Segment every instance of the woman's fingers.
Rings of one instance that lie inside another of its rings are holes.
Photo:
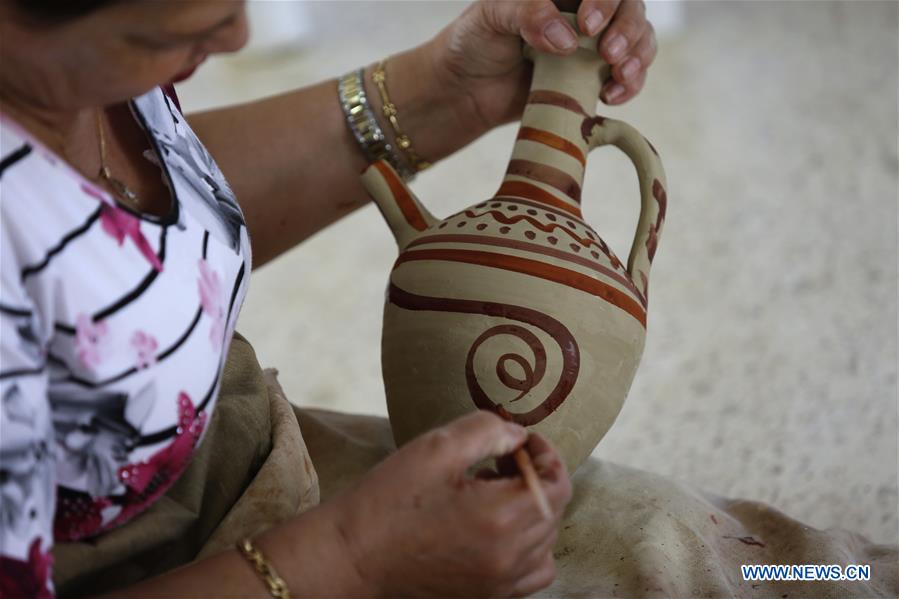
[[[539,590],[549,586],[556,577],[556,567],[554,559],[551,552],[547,552],[535,568],[518,580],[508,594],[513,597],[525,597],[534,593]]]
[[[503,32],[519,35],[529,44],[540,51],[563,55],[573,52],[577,46],[577,34],[574,29],[561,15],[560,11],[551,0],[534,0],[526,2],[487,2],[486,6]]]
[[[536,499],[530,489],[521,478],[500,477],[491,479],[475,479],[476,489],[475,499],[480,509],[500,509],[503,514],[501,520],[508,523],[517,531],[545,531],[558,526],[571,496],[570,483],[565,476],[553,482],[541,480],[541,487],[550,506],[552,518],[548,521],[540,509]]]
[[[542,532],[542,535],[529,540],[531,542],[523,542],[521,545],[527,547],[520,562],[521,567],[517,573],[518,578],[522,578],[534,569],[538,568],[545,559],[547,555],[552,555],[553,550],[558,541],[559,533],[559,524],[555,523],[552,528]]]
[[[547,439],[536,433],[531,433],[523,445],[533,462],[539,478],[541,487],[546,495],[554,516],[551,520],[544,519],[536,505],[530,490],[524,483],[520,474],[479,482],[481,495],[478,504],[486,507],[496,502],[500,510],[497,522],[502,522],[499,530],[509,532],[508,548],[515,556],[513,569],[509,569],[509,585],[504,592],[514,596],[525,596],[549,585],[555,579],[556,571],[552,551],[558,540],[560,523],[572,493],[570,480],[564,462],[558,452]],[[498,460],[501,472],[507,469],[509,460]]]
[[[616,65],[612,67],[612,76],[604,85],[601,92],[601,98],[608,104],[619,104],[628,100],[639,92],[643,86],[648,68],[655,59],[657,52],[657,43],[653,27],[648,23],[644,34],[628,55]]]
[[[608,105],[618,105],[626,102],[635,96],[642,88],[645,82],[646,74],[646,69],[640,71],[636,77],[627,81],[623,84],[619,83],[611,78],[605,83],[599,97]]]
[[[647,67],[653,62],[657,52],[657,45],[656,40],[652,26],[647,24],[643,37],[637,42],[628,55],[612,68],[612,75],[614,79],[620,83],[625,84],[632,80],[635,80],[641,71],[646,71]]]
[[[543,457],[535,465],[548,501],[554,513],[561,516],[572,497],[572,489],[571,482],[564,464],[559,457],[549,458]]]
[[[541,434],[533,431],[528,437],[526,445],[529,453],[534,460],[545,454],[557,454],[557,452],[551,443]]]
[[[553,523],[557,524],[562,515],[564,508],[564,492],[557,489],[558,485],[551,486],[545,482],[540,484],[551,508],[552,520],[547,520],[542,512],[532,491],[521,478],[500,477],[491,479],[478,478],[473,480],[475,487],[473,496],[480,510],[499,509],[504,514],[501,520],[514,524],[513,529],[520,531],[541,528]]]
[[[641,90],[645,80],[647,70],[655,58],[657,51],[657,44],[653,27],[646,19],[644,0],[583,0],[578,8],[577,19],[580,30],[591,36],[603,30],[597,46],[601,56],[612,66],[612,76],[603,87],[600,97],[608,104],[620,104],[629,100]]]
[[[560,12],[550,0],[542,1],[535,2],[519,2],[511,3],[519,6],[519,18],[522,26],[521,31],[523,39],[538,50],[558,54],[567,54],[575,50],[577,46],[577,34],[572,26],[562,17]]]
[[[551,521],[543,520],[536,526],[522,533],[521,545],[524,549],[525,561],[531,564],[544,553],[551,550],[555,545],[559,535],[559,530],[561,522],[561,513],[559,517]]]
[[[474,478],[480,480],[493,480],[501,478],[501,474],[491,468],[486,467],[478,469],[474,474]]]
[[[530,456],[540,481],[540,485],[544,493],[555,518],[557,524],[572,496],[572,486],[564,462],[554,447],[542,436],[537,433],[532,433],[524,447]],[[534,514],[540,520],[545,522],[542,515],[538,513]]]
[[[510,539],[510,551],[513,546],[515,557],[512,567],[509,571],[509,580],[512,585],[518,584],[532,573],[545,567],[546,557],[552,558],[552,552],[558,540],[559,534],[560,521],[557,519],[551,522],[543,520],[529,528],[521,528],[516,530],[516,536],[514,540]]]
[[[524,447],[531,459],[549,501],[550,505],[554,512],[561,512],[570,499],[571,493],[570,480],[562,458],[548,440],[538,433],[530,433]],[[505,478],[520,478],[522,475],[512,455],[508,455],[497,458],[497,476]],[[489,478],[497,478],[496,474]]]
[[[457,419],[446,425],[422,435],[416,442],[422,445],[434,464],[442,467],[434,469],[439,472],[454,471],[461,475],[472,465],[482,460],[508,454],[525,442],[528,431],[519,425],[502,420],[498,415],[482,410],[478,410]]]
[[[583,0],[580,5],[577,11],[577,19],[579,30],[589,36],[595,35],[599,32],[607,25],[618,8],[621,0]]]
[[[571,483],[565,463],[559,453],[545,437],[538,433],[531,433],[525,446],[533,461],[538,475],[541,479],[553,483],[560,482],[564,483],[558,489],[562,494],[561,499],[565,499],[566,504],[570,497]]]
[[[617,65],[625,58],[641,39],[648,24],[645,15],[645,6],[642,0],[623,0],[620,5],[611,23],[603,33],[598,44],[598,49],[604,60],[613,66]]]

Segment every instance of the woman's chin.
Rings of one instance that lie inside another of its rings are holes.
[[[172,83],[178,83],[187,79],[192,76],[197,69],[206,61],[208,55],[203,55],[200,59],[195,61],[192,65],[186,68],[174,76]]]
[[[192,76],[199,66],[199,64],[184,70],[180,72],[172,79],[172,83],[178,83],[183,81],[187,79]]]

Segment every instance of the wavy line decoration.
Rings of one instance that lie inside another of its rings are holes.
[[[506,225],[515,224],[524,220],[536,228],[546,233],[553,233],[556,229],[560,229],[584,247],[595,246],[609,258],[614,268],[618,268],[622,266],[621,262],[611,251],[607,244],[600,239],[598,240],[587,237],[582,238],[576,233],[563,225],[558,223],[544,224],[533,218],[527,215],[518,215],[509,217],[499,211],[493,210],[489,210],[479,213],[469,209],[464,211],[465,216],[469,218],[477,218],[485,216],[490,216],[499,223]]]
[[[502,353],[495,366],[496,376],[503,385],[520,393],[509,403],[520,400],[541,383],[546,372],[547,354],[542,342],[533,332],[518,324],[503,324],[494,326],[481,333],[469,349],[465,364],[466,383],[472,400],[476,407],[507,416],[513,421],[524,426],[533,426],[552,414],[569,396],[577,380],[580,369],[580,350],[572,333],[559,321],[541,312],[529,308],[493,302],[422,296],[405,291],[391,282],[388,289],[388,301],[401,308],[410,310],[448,312],[483,315],[511,320],[538,328],[550,336],[558,345],[562,362],[562,369],[558,382],[539,405],[525,412],[512,412],[490,398],[479,382],[474,366],[479,348],[488,340],[499,335],[511,335],[525,342],[533,353],[532,362],[526,357],[512,352]],[[508,371],[509,362],[519,365],[524,374],[519,378]]]

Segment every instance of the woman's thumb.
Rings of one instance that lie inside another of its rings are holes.
[[[454,469],[465,470],[472,465],[485,459],[507,455],[523,444],[527,440],[528,432],[524,427],[504,420],[494,413],[480,410],[457,419],[440,429],[434,430],[431,434],[436,436],[437,452],[447,465]]]

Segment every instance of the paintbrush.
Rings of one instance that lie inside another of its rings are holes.
[[[530,456],[523,446],[513,451],[513,457],[518,468],[522,475],[527,486],[532,494],[539,509],[544,518],[548,520],[552,520],[552,512],[547,498],[540,484],[539,479]],[[513,421],[510,413],[499,405],[497,412],[504,419],[508,421]]]
[[[552,513],[548,501],[539,481],[538,476],[529,455],[524,448],[519,448],[513,454],[515,461],[543,516],[547,520],[552,520]]]

